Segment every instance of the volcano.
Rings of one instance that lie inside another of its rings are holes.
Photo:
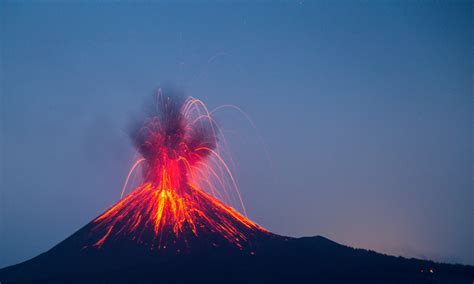
[[[217,198],[234,191],[237,199],[242,201],[229,167],[224,160],[217,142],[218,138],[217,126],[204,104],[198,99],[166,96],[160,91],[150,110],[144,112],[145,116],[137,121],[131,132],[132,142],[141,156],[132,168],[126,182],[139,164],[142,169],[142,182],[130,193],[92,222],[88,240],[83,244],[85,248],[92,247],[103,249],[122,243],[132,242],[151,250],[160,250],[175,253],[184,253],[197,248],[202,249],[208,246],[217,247],[225,247],[230,246],[240,250],[251,251],[255,239],[270,233],[240,213]]]
[[[149,109],[144,112],[144,116],[136,120],[130,132],[132,141],[140,156],[133,166],[126,180],[120,200],[77,232],[48,251],[26,262],[0,270],[0,283],[211,283],[424,283],[471,283],[474,279],[474,266],[440,264],[427,261],[382,255],[374,252],[346,247],[322,237],[302,238],[285,237],[270,232],[248,218],[234,178],[223,156],[223,150],[218,142],[220,132],[211,114],[200,100],[192,98],[183,99],[175,96],[166,96],[160,91]],[[131,175],[139,176],[139,183],[126,195]],[[235,206],[228,205],[224,200],[235,201]],[[240,211],[234,208],[240,206]]]

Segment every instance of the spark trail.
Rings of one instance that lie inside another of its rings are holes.
[[[270,233],[221,200],[236,201],[245,215],[245,208],[235,180],[230,169],[221,154],[223,150],[217,141],[222,134],[203,101],[191,97],[167,96],[160,89],[154,101],[145,113],[144,117],[137,121],[131,132],[133,144],[141,156],[137,159],[129,173],[122,191],[123,197],[130,177],[135,170],[142,169],[142,183],[92,222],[94,231],[100,232],[91,246],[102,248],[124,239],[146,245],[154,249],[174,249],[178,252],[183,249],[188,249],[193,241],[204,236],[208,243],[215,247],[231,245],[240,249],[244,249],[250,246],[249,241],[259,235],[266,235]]]

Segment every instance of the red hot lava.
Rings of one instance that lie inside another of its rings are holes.
[[[138,167],[142,168],[142,182],[126,196],[93,221],[95,230],[100,233],[100,238],[95,240],[93,246],[102,248],[116,241],[126,239],[150,246],[154,248],[189,247],[190,242],[204,235],[215,246],[223,246],[231,244],[241,249],[245,248],[251,238],[268,232],[233,208],[219,200],[233,198],[239,202],[241,209],[245,212],[234,178],[222,155],[222,149],[217,142],[217,138],[222,136],[210,113],[202,101],[191,97],[183,99],[163,95],[160,90],[154,104],[131,134],[134,145],[141,155],[130,171],[122,191],[123,195],[130,178]]]

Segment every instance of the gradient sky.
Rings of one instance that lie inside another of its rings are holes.
[[[121,186],[132,162],[133,153],[127,134],[127,124],[147,96],[163,83],[171,83],[185,89],[188,94],[203,99],[211,108],[226,104],[237,105],[250,115],[258,129],[258,135],[241,114],[231,110],[217,112],[218,121],[226,132],[238,169],[236,174],[250,217],[273,232],[293,236],[322,235],[344,244],[410,257],[428,258],[440,261],[474,264],[472,169],[472,3],[457,1],[373,1],[242,3],[225,4],[215,1],[135,4],[104,1],[51,2],[47,3],[0,1],[1,34],[1,216],[0,267],[23,261],[45,251],[77,230],[118,200]]]

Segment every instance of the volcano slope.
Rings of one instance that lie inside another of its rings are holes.
[[[441,264],[428,261],[383,255],[375,252],[343,246],[322,237],[291,238],[265,233],[252,235],[253,247],[241,249],[232,244],[218,247],[212,245],[216,236],[202,235],[198,238],[191,238],[188,243],[188,247],[178,254],[175,246],[172,250],[164,249],[150,250],[150,248],[133,241],[122,240],[114,242],[107,246],[83,248],[83,242],[89,242],[89,235],[94,226],[92,222],[52,249],[26,262],[5,268],[0,270],[0,283],[472,283],[474,276],[474,267],[458,265]]]

